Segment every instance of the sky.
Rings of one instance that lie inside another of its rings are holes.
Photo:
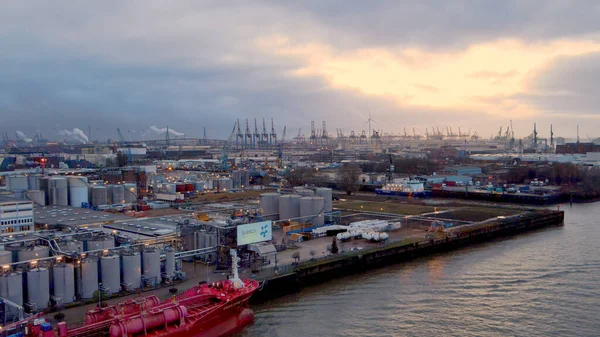
[[[113,0],[89,2],[39,1],[0,1],[0,131],[13,135],[18,129],[31,139],[40,130],[45,138],[58,139],[78,134],[78,128],[95,140],[118,139],[116,128],[120,128],[126,139],[156,139],[164,137],[166,127],[189,137],[201,137],[206,127],[208,138],[226,139],[238,118],[244,130],[247,118],[253,130],[255,117],[261,129],[263,117],[269,130],[271,118],[279,135],[285,125],[287,139],[310,134],[311,120],[320,130],[323,120],[332,136],[341,128],[346,134],[368,130],[369,113],[374,121],[371,127],[385,133],[415,132],[422,134],[433,128],[473,131],[486,138],[513,123],[516,137],[528,136],[537,122],[539,137],[548,137],[551,123],[556,136],[574,137],[579,124],[582,139],[599,137],[600,119],[596,87],[600,72],[600,2],[590,0],[568,1],[491,0],[355,1],[351,0],[221,1],[121,1]]]

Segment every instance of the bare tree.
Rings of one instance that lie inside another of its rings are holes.
[[[359,178],[361,171],[360,167],[354,164],[347,164],[340,169],[338,178],[339,182],[343,187],[347,194],[350,195],[357,192],[359,188]]]
[[[314,169],[308,168],[298,167],[284,174],[284,177],[289,183],[292,187],[296,186],[300,186],[306,184],[314,175]]]
[[[297,251],[292,254],[292,258],[294,258],[295,262],[298,263],[300,259],[300,253]]]
[[[314,260],[315,259],[316,251],[314,250],[310,250],[310,255],[312,256],[311,260]]]

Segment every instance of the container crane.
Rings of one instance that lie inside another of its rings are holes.
[[[124,138],[119,128],[117,128],[117,130],[120,140],[121,144],[126,147],[127,151],[126,156],[127,154],[128,160],[131,164],[133,161],[132,153],[131,152],[131,148],[127,146]]]

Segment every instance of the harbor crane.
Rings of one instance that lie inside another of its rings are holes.
[[[127,151],[126,155],[127,155],[129,163],[132,163],[133,161],[132,153],[131,152],[131,148],[126,145],[126,142],[119,128],[117,128],[117,130],[122,146],[126,147]]]

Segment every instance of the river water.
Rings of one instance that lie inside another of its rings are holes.
[[[244,331],[241,336],[355,336],[359,337],[376,336],[600,336],[600,203],[565,206],[565,226],[548,228],[469,247],[447,253],[419,259],[362,274],[335,280],[305,289],[298,293],[255,307],[255,324]]]

